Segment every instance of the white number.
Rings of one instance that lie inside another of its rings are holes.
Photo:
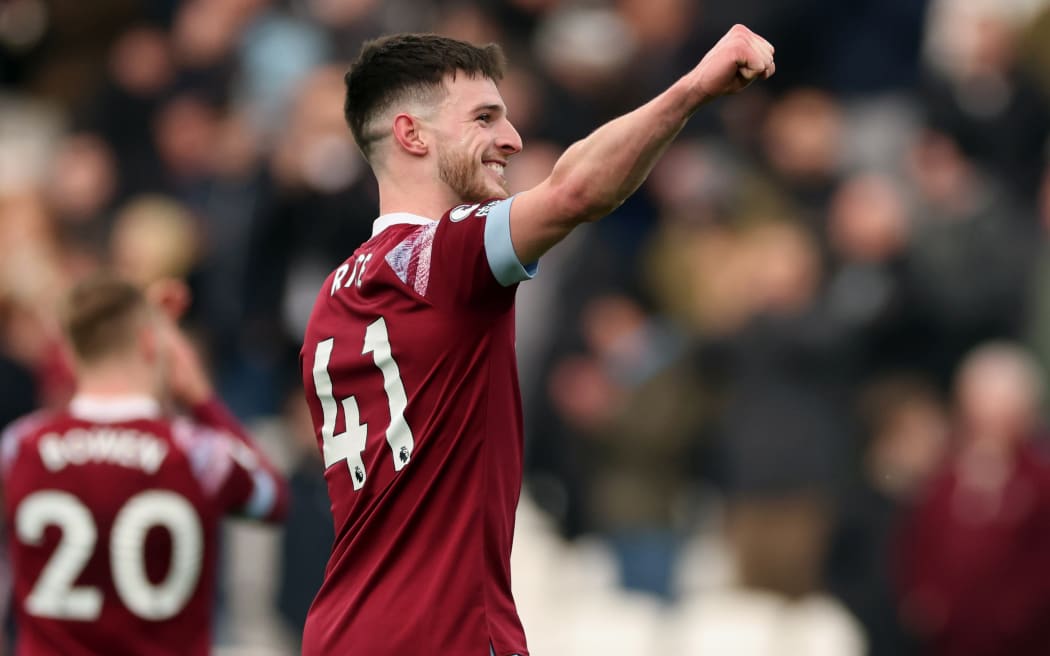
[[[73,583],[80,574],[93,553],[97,539],[97,529],[89,510],[73,494],[57,491],[40,491],[25,498],[16,511],[16,533],[23,543],[34,546],[42,545],[45,529],[50,525],[59,525],[63,536],[25,602],[27,612],[38,617],[89,621],[97,618],[101,612],[102,594],[97,588],[86,586],[73,587]]]
[[[131,498],[117,514],[112,528],[110,544],[110,562],[117,593],[128,609],[141,618],[154,621],[168,619],[182,610],[191,597],[199,578],[202,562],[202,528],[195,509],[184,497],[171,492],[158,490],[140,493]],[[155,585],[149,580],[145,567],[145,545],[148,532],[156,525],[165,528],[172,537],[172,553],[169,571],[165,579]]]
[[[147,491],[135,495],[124,504],[116,515],[110,536],[110,561],[116,591],[122,603],[137,616],[150,620],[163,620],[174,616],[184,608],[197,584],[202,564],[203,536],[199,519],[191,504],[178,494],[164,491]],[[16,511],[16,532],[19,539],[28,545],[41,545],[46,526],[58,525],[63,536],[26,601],[26,610],[32,615],[57,619],[89,621],[98,619],[102,606],[102,592],[95,587],[74,585],[94,551],[97,543],[97,527],[89,509],[75,496],[61,491],[39,491],[25,498]],[[172,540],[172,562],[165,580],[155,584],[148,579],[145,567],[145,540],[150,529],[156,526],[166,529]]]
[[[327,369],[334,344],[334,338],[329,338],[319,343],[315,352],[313,374],[316,392],[322,408],[322,448],[324,463],[326,468],[344,459],[350,471],[354,489],[360,489],[367,478],[361,454],[365,448],[367,435],[367,424],[360,423],[359,409],[354,395],[343,399],[342,404],[346,420],[346,428],[339,434],[334,433],[338,412],[333,394],[333,386]]]
[[[313,376],[316,393],[322,409],[322,450],[326,468],[343,460],[347,462],[355,491],[361,489],[367,477],[361,454],[366,446],[367,424],[361,423],[357,399],[352,395],[342,400],[341,404],[346,418],[346,427],[342,433],[334,434],[338,409],[328,368],[334,344],[334,338],[329,338],[317,344],[313,367]],[[362,354],[372,354],[374,363],[383,375],[385,391],[391,418],[386,430],[386,440],[392,452],[395,471],[399,471],[410,461],[414,446],[414,438],[404,415],[407,405],[407,397],[398,366],[393,357],[385,320],[381,317],[367,327]]]
[[[400,471],[409,460],[414,447],[414,438],[405,418],[404,413],[407,407],[407,395],[402,382],[398,365],[393,358],[387,329],[384,318],[379,318],[367,327],[362,354],[372,353],[375,364],[383,374],[391,421],[386,430],[386,438],[393,454],[395,471]]]

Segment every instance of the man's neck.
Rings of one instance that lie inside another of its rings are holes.
[[[116,398],[132,396],[148,396],[156,399],[157,395],[150,371],[132,367],[100,366],[82,368],[78,373],[77,394],[99,398]]]
[[[403,212],[434,219],[440,218],[447,210],[461,203],[447,188],[428,179],[414,179],[410,182],[403,178],[395,179],[385,176],[379,180],[380,215]]]

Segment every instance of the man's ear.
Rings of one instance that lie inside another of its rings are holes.
[[[393,129],[394,138],[399,146],[411,155],[422,156],[427,155],[428,147],[425,138],[421,131],[422,126],[418,118],[406,113],[401,113],[394,118]]]

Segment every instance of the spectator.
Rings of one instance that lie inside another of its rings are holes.
[[[550,388],[551,400],[582,441],[580,456],[589,482],[590,515],[593,528],[608,541],[618,558],[622,585],[627,589],[649,593],[666,600],[673,599],[674,587],[672,576],[684,527],[682,508],[689,488],[690,455],[710,413],[708,394],[688,358],[683,358],[684,341],[656,317],[647,315],[637,303],[622,296],[605,296],[592,300],[583,312],[583,331],[589,348],[586,354],[566,357],[554,368]]]
[[[1043,443],[1045,428],[1038,414],[1046,385],[1030,354],[1010,343],[990,343],[978,348],[963,361],[955,385],[955,432],[952,452],[919,499],[901,541],[901,605],[910,626],[927,642],[931,656],[992,656],[1002,654],[1038,654],[1050,651],[1050,629],[1045,620],[1050,609],[1046,554],[1050,546],[1050,471]]]
[[[1020,334],[1027,311],[1028,288],[1038,244],[1037,224],[1028,218],[1014,196],[963,153],[953,139],[935,132],[928,132],[914,145],[909,157],[909,172],[917,193],[916,222],[907,256],[906,278],[927,348],[922,364],[945,386],[960,359],[981,341],[998,338],[1015,338]]]
[[[860,399],[860,413],[867,438],[858,482],[851,485],[838,509],[831,535],[825,573],[828,590],[842,601],[864,627],[871,656],[918,656],[919,642],[902,620],[893,583],[895,574],[895,541],[901,522],[941,461],[945,449],[948,427],[947,411],[932,384],[919,375],[889,374],[865,387]]]
[[[851,175],[837,187],[830,200],[826,220],[830,255],[832,266],[827,282],[827,298],[830,314],[850,327],[861,351],[858,374],[861,384],[882,373],[916,365],[930,348],[918,325],[917,310],[906,276],[913,225],[902,184],[886,175],[869,171]]]

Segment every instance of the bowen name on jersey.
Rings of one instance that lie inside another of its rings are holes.
[[[38,443],[38,452],[45,467],[52,472],[60,471],[68,465],[84,465],[90,463],[108,463],[130,468],[137,468],[149,474],[157,473],[168,452],[168,446],[157,436],[135,430],[99,427],[90,429],[74,428],[62,433],[48,433],[41,437]]]

